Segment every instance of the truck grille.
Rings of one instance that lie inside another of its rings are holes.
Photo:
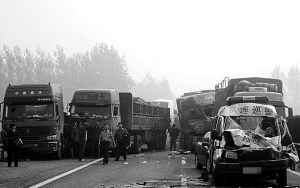
[[[39,138],[40,136],[50,134],[51,130],[51,127],[49,126],[29,126],[25,127],[17,127],[17,132],[18,130],[19,135],[22,139],[23,140],[39,140]]]

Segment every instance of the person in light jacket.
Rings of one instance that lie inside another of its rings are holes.
[[[101,132],[99,144],[100,145],[103,147],[104,157],[103,161],[103,165],[109,164],[108,163],[108,154],[111,143],[112,142],[114,142],[113,134],[112,133],[108,128],[108,124],[105,124],[104,126],[104,130]]]

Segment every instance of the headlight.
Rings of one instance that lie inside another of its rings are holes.
[[[228,158],[233,159],[237,159],[237,154],[235,152],[227,151],[226,152],[225,157]]]
[[[50,135],[49,137],[48,135],[46,139],[49,140],[56,140],[57,139],[57,135]]]

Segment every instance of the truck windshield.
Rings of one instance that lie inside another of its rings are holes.
[[[44,103],[38,102],[40,103],[10,103],[5,105],[6,112],[4,116],[5,119],[40,119],[38,118],[48,119],[53,118],[54,110],[54,103],[52,102],[46,102],[48,103],[42,102]]]
[[[226,118],[225,129],[234,129],[249,130],[256,133],[260,134],[267,137],[271,137],[278,136],[278,132],[277,125],[275,119],[276,118],[264,117],[250,117],[246,116],[248,117],[228,117]]]
[[[189,119],[203,119],[205,118],[205,114],[203,110],[200,108],[195,108],[197,109],[193,109],[189,111],[190,112],[186,114],[186,118]]]
[[[88,106],[72,105],[70,109],[70,114],[72,115],[79,116],[83,116],[91,118],[96,118],[109,119],[111,115],[111,110],[110,105],[100,106],[99,105],[95,106]]]

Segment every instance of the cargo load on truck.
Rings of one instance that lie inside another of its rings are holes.
[[[11,85],[7,87],[3,103],[2,120],[2,124],[10,124],[12,123],[16,125],[18,133],[24,144],[20,151],[20,155],[47,154],[51,154],[54,159],[60,159],[63,151],[63,134],[64,124],[63,101],[63,97],[62,88],[60,84],[47,83],[49,84],[33,84]]]
[[[166,145],[166,131],[170,126],[171,119],[170,118],[170,108],[155,105],[150,102],[145,102],[138,97],[133,97],[131,93],[127,92],[120,92],[121,119],[123,124],[123,127],[127,129],[127,130],[133,138],[132,151],[134,153],[140,153],[142,144],[146,144],[148,147],[148,149],[154,150],[158,150],[165,149]]]
[[[181,97],[176,99],[180,124],[180,148],[185,150],[194,151],[197,142],[203,137],[206,132],[211,130],[212,122],[212,118],[214,115],[214,109],[215,93],[210,90],[206,90],[202,92],[198,91],[199,92],[191,92],[187,93]]]
[[[294,116],[291,108],[286,107],[285,102],[283,96],[282,81],[279,79],[267,78],[257,77],[241,78],[229,79],[227,76],[222,82],[215,85],[216,93],[215,99],[216,99],[215,107],[217,112],[221,106],[226,106],[226,99],[231,96],[267,96],[269,99],[269,104],[273,105],[276,109],[278,115],[284,118]],[[288,109],[288,114],[285,113]]]

